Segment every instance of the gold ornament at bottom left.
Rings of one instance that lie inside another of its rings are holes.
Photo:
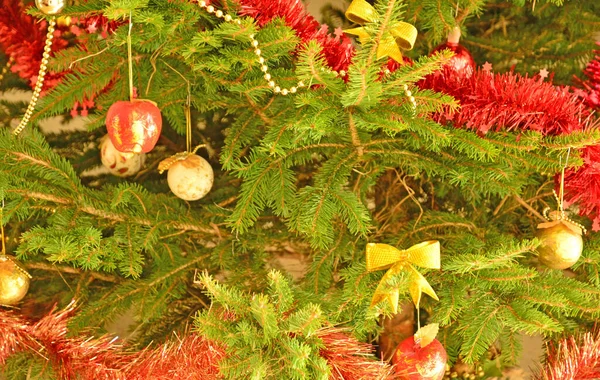
[[[14,260],[8,256],[4,255],[0,255],[0,305],[11,306],[15,305],[24,298],[28,291],[31,277],[32,276]]]

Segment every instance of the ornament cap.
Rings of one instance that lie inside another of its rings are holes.
[[[537,228],[540,229],[545,229],[555,227],[555,226],[562,225],[575,234],[581,235],[583,234],[583,230],[581,227],[574,223],[568,220],[564,219],[560,219],[558,220],[554,220],[550,222],[547,222],[538,224]]]
[[[458,45],[460,41],[461,34],[461,30],[459,26],[456,26],[449,32],[447,42],[450,44],[454,44]]]
[[[434,341],[439,331],[439,324],[433,323],[422,327],[416,332],[415,337],[415,343],[419,344],[422,349],[427,346]]]

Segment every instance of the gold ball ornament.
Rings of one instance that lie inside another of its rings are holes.
[[[566,220],[556,220],[551,222],[539,224],[536,236],[543,243],[537,248],[539,260],[548,267],[552,269],[566,269],[575,264],[581,255],[583,249],[582,230],[580,227]]]
[[[24,298],[28,290],[31,276],[12,259],[8,256],[0,255],[0,305],[6,305],[10,306],[15,305]]]
[[[212,168],[208,162],[203,158],[194,154],[188,154],[185,158],[178,160],[171,165],[168,170],[167,182],[172,192],[178,197],[184,200],[191,201],[199,200],[203,197],[211,190],[214,180],[214,173]]]
[[[42,12],[47,15],[55,15],[59,13],[63,9],[65,5],[65,0],[35,0],[36,5],[38,9]]]

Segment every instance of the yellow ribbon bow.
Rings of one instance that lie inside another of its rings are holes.
[[[402,271],[408,271],[409,275],[409,289],[411,297],[418,309],[423,292],[438,300],[439,300],[435,292],[428,282],[417,270],[412,264],[425,268],[440,269],[440,246],[439,241],[426,241],[415,245],[405,250],[400,250],[392,246],[385,244],[368,243],[366,249],[366,267],[369,272],[390,268],[382,278],[373,296],[371,307],[384,300],[388,301],[394,314],[398,311],[399,292],[398,288],[390,288],[388,283],[391,278]]]
[[[411,24],[404,22],[399,22],[394,24],[391,30],[383,36],[377,48],[377,59],[387,56],[389,56],[398,62],[402,64],[402,55],[400,48],[407,50],[411,50],[414,46],[418,32],[416,28]],[[364,0],[353,0],[345,14],[348,19],[353,22],[360,25],[374,21],[378,16],[375,8]],[[346,33],[357,36],[361,44],[364,44],[371,40],[371,37],[363,27],[345,30]]]

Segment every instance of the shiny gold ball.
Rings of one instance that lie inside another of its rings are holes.
[[[61,27],[69,27],[71,24],[72,19],[68,16],[60,16],[62,17],[58,17],[56,21],[57,25]]]
[[[7,256],[0,256],[0,305],[15,305],[24,298],[28,290],[30,282],[30,275],[13,260]]]
[[[35,0],[36,5],[39,10],[45,14],[50,15],[54,15],[60,12],[64,8],[65,4],[65,0]]]
[[[537,249],[539,256],[539,260],[548,267],[554,269],[565,269],[570,267],[575,264],[581,255],[583,248],[583,242],[580,228],[567,221],[561,220],[550,223],[544,223],[539,225],[536,237],[543,242]],[[540,227],[545,225],[548,227]]]

